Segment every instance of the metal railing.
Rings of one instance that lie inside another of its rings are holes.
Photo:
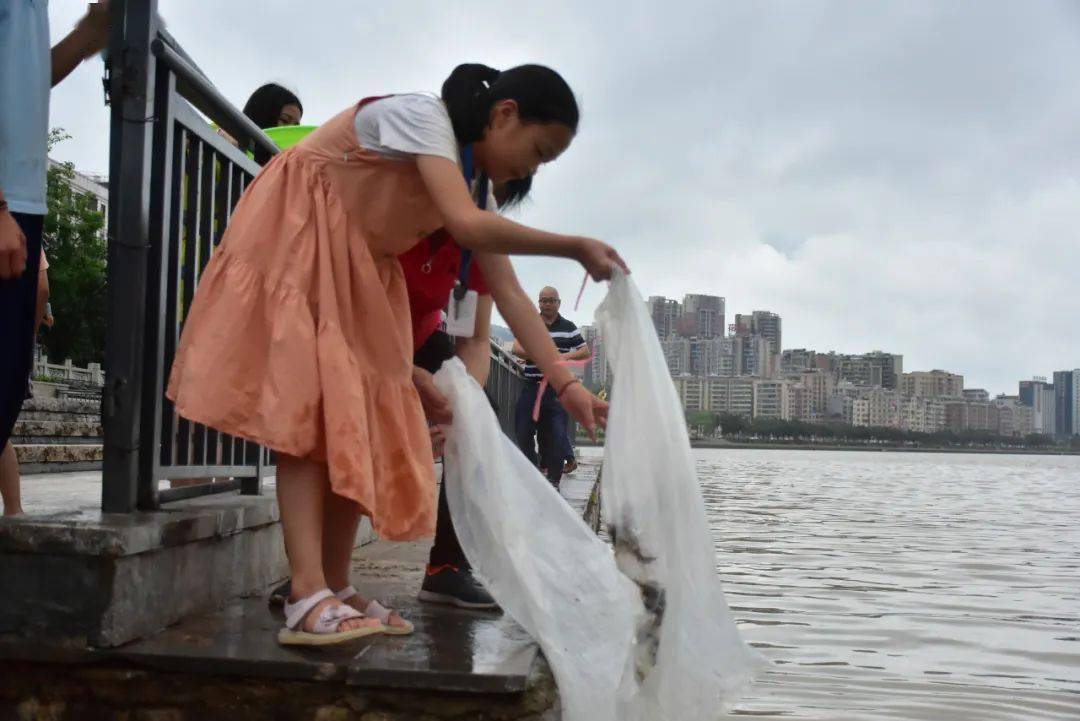
[[[515,439],[515,411],[517,402],[525,382],[521,366],[515,358],[492,340],[491,345],[491,365],[485,389],[493,404],[503,430],[511,439]]]
[[[111,106],[108,280],[108,322],[105,359],[107,371],[102,402],[104,448],[102,509],[107,512],[151,511],[167,501],[229,491],[259,494],[262,478],[274,472],[269,450],[179,417],[164,392],[185,319],[203,270],[221,239],[236,202],[260,168],[244,151],[257,146],[272,155],[279,151],[268,137],[220,94],[207,77],[160,24],[156,0],[113,0],[106,87]],[[518,362],[494,343],[487,391],[495,403],[503,430],[513,437],[515,405],[524,382]],[[160,491],[159,482],[165,480],[206,481]],[[239,142],[235,147],[210,125],[211,121]]]
[[[113,0],[106,87],[111,106],[108,288],[107,371],[102,406],[105,436],[102,509],[108,512],[150,510],[169,500],[238,489],[247,494],[259,494],[262,478],[274,471],[267,449],[180,418],[163,394],[177,345],[201,273],[222,236],[234,205],[260,167],[243,152],[255,145],[274,155],[278,150],[265,134],[224,98],[170,36],[161,29],[156,0]],[[158,491],[162,479],[207,479],[207,483]],[[221,136],[207,119],[240,141],[238,148]]]

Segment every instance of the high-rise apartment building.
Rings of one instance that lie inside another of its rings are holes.
[[[609,385],[608,369],[606,348],[598,328],[592,325],[584,325],[579,328],[583,338],[591,350],[592,357],[584,367],[583,380],[587,388],[601,388]]]
[[[1056,399],[1053,385],[1047,382],[1046,377],[1037,377],[1031,380],[1019,381],[1019,401],[1032,409],[1032,420],[1033,432],[1052,436],[1056,434]]]
[[[760,419],[791,420],[792,404],[790,396],[793,384],[789,381],[781,380],[756,380],[753,384],[753,418]]]
[[[737,375],[750,376],[761,378],[771,378],[774,374],[774,356],[770,342],[767,338],[761,335],[738,336],[738,335],[732,338]]]
[[[933,370],[929,371],[916,371],[902,374],[901,391],[904,396],[939,399],[958,399],[963,397],[963,376],[941,370]]]
[[[852,382],[857,386],[872,388],[876,387],[898,391],[903,373],[903,355],[874,351],[870,353],[857,355],[838,355],[836,359],[838,379]]]
[[[800,349],[787,349],[782,351],[779,362],[779,375],[784,376],[795,375],[818,368],[817,361],[817,354],[814,350]]]
[[[648,310],[659,338],[664,340],[674,335],[681,313],[681,308],[679,302],[662,296],[651,296],[647,301]]]
[[[700,339],[722,338],[725,334],[725,301],[723,297],[699,294],[688,294],[684,297],[681,310],[683,319],[680,330],[684,334]]]
[[[670,337],[660,342],[661,348],[670,373],[673,377],[683,375],[693,375],[691,364],[691,342],[686,338]]]
[[[1053,383],[1055,399],[1055,429],[1057,437],[1066,437],[1074,435],[1080,435],[1080,397],[1080,369],[1074,370],[1058,371],[1053,374]]]
[[[772,312],[761,310],[756,310],[749,314],[735,314],[734,335],[745,336],[759,335],[768,339],[771,352],[778,356],[782,350],[782,325],[780,316]]]
[[[900,394],[895,390],[880,388],[870,388],[862,391],[854,401],[852,408],[852,424],[856,426],[875,427],[885,427],[900,428]]]

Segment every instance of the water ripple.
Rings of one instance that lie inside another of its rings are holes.
[[[1080,457],[725,450],[695,451],[724,587],[745,638],[775,663],[727,719],[742,717],[842,721],[850,719],[979,720],[1080,719]]]

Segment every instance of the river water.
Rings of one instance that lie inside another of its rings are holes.
[[[711,449],[694,451],[724,587],[744,637],[772,662],[728,718],[974,720],[1080,719],[1080,457]]]

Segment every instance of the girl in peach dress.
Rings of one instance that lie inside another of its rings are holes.
[[[538,231],[477,207],[476,198],[489,198],[486,185],[531,176],[541,164],[555,159],[570,145],[578,125],[578,108],[571,89],[554,70],[530,64],[499,73],[480,64],[456,67],[443,86],[441,96],[410,94],[366,99],[340,113],[294,147],[275,157],[251,183],[236,207],[220,247],[202,275],[173,366],[168,392],[181,416],[273,448],[278,454],[277,492],[292,579],[280,643],[331,644],[374,633],[410,633],[411,624],[376,601],[364,598],[349,585],[348,574],[359,509],[383,539],[406,540],[432,535],[435,515],[435,477],[428,429],[412,370],[411,322],[403,275],[397,256],[440,227],[481,258],[513,253],[561,256],[579,260],[595,279],[606,279],[621,260],[613,249],[597,240]],[[561,367],[553,350],[537,363],[550,377],[568,411],[591,431],[607,408]],[[531,347],[550,345],[541,324],[533,325]],[[475,178],[463,178],[463,166],[474,168]]]

